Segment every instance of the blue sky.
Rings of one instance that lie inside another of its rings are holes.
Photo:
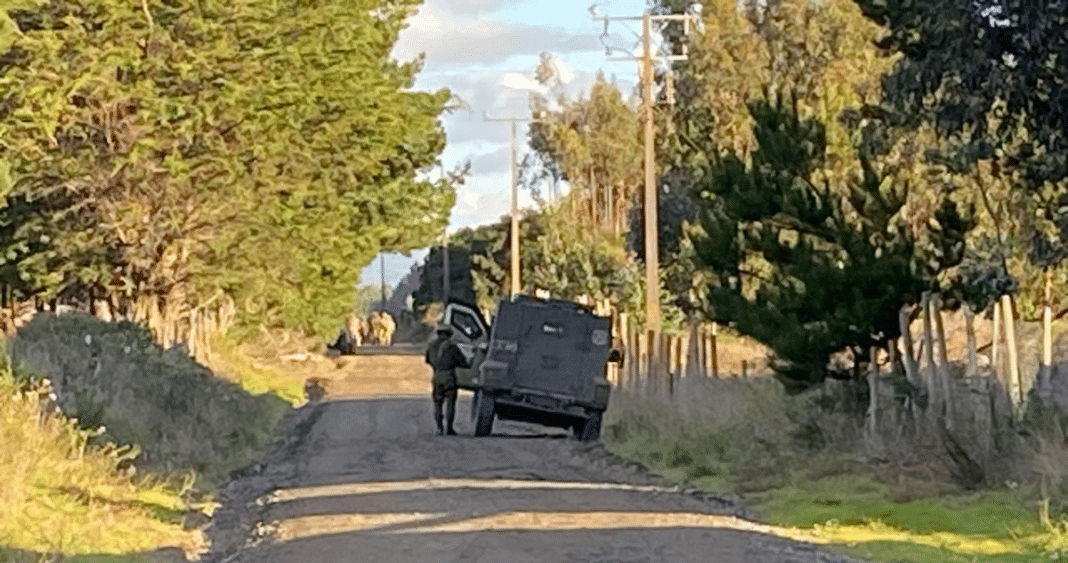
[[[448,142],[442,158],[447,170],[470,160],[472,168],[466,183],[460,190],[450,220],[450,232],[469,226],[488,223],[507,213],[510,205],[509,132],[507,123],[484,122],[483,112],[496,116],[528,116],[528,91],[504,86],[506,76],[512,75],[508,83],[514,87],[518,82],[516,74],[531,77],[542,52],[555,53],[565,75],[572,76],[567,88],[576,94],[587,89],[600,69],[615,79],[625,93],[632,90],[636,77],[636,63],[608,61],[599,39],[604,29],[602,23],[590,21],[589,0],[577,2],[562,0],[426,0],[417,15],[413,16],[394,49],[394,57],[405,61],[425,52],[427,61],[417,81],[417,89],[434,90],[446,86],[470,105],[471,111],[459,110],[444,119]],[[636,45],[641,22],[612,22],[608,44],[628,51]],[[386,284],[393,285],[408,272],[413,263],[426,255],[424,250],[410,257],[394,254],[385,255]],[[602,0],[597,7],[599,14],[637,16],[646,8],[646,0]],[[363,283],[379,284],[381,266],[377,258],[363,273]],[[526,128],[519,124],[519,159],[525,151]],[[529,194],[520,193],[520,206],[533,205]]]

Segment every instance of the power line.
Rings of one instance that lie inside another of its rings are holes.
[[[651,28],[654,23],[658,24],[662,33],[664,26],[674,22],[682,22],[684,36],[701,24],[697,14],[670,14],[654,15],[647,11],[641,16],[597,16],[596,4],[590,7],[591,16],[594,21],[601,20],[604,24],[604,33],[600,36],[609,60],[641,60],[642,110],[644,125],[644,226],[646,278],[646,326],[650,329],[658,329],[660,324],[659,272],[658,195],[656,185],[655,154],[654,150],[655,134],[653,115],[653,89],[654,85],[653,68],[654,60],[666,63],[688,60],[688,51],[684,40],[679,55],[669,51],[666,55],[658,47],[656,55],[652,52]],[[609,36],[608,29],[611,21],[642,21],[642,56],[611,57],[612,48],[603,41]]]
[[[484,120],[488,122],[510,122],[511,140],[510,165],[511,173],[511,214],[510,237],[511,241],[510,252],[510,295],[513,299],[520,291],[520,266],[519,243],[518,214],[518,183],[517,150],[517,123],[531,120],[524,117],[492,117],[484,113]]]

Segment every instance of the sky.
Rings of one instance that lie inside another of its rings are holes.
[[[630,94],[636,82],[636,62],[608,61],[600,37],[605,30],[603,22],[591,20],[590,3],[564,0],[425,0],[418,13],[409,20],[409,27],[402,32],[392,54],[396,60],[410,60],[425,52],[425,65],[416,82],[415,89],[431,91],[446,87],[471,106],[446,115],[443,119],[448,141],[441,160],[447,170],[471,162],[470,174],[457,194],[457,201],[450,218],[449,231],[496,221],[510,210],[509,124],[484,121],[485,113],[492,117],[528,117],[529,90],[521,87],[533,83],[533,73],[542,52],[554,53],[560,74],[572,96],[588,90],[599,70],[616,81],[622,91]],[[640,22],[611,22],[606,44],[623,51],[612,52],[615,58],[637,47]],[[399,254],[385,254],[385,282],[394,287],[415,262],[425,258],[425,249],[406,257]],[[646,0],[600,0],[595,7],[599,15],[639,16],[647,6]],[[363,271],[362,284],[379,284],[381,277],[381,256]],[[526,126],[520,122],[517,133],[519,162],[525,153]],[[529,193],[519,193],[520,207],[534,205]]]

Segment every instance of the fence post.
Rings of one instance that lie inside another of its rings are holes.
[[[978,366],[976,346],[975,323],[975,314],[969,305],[965,304],[963,307],[965,318],[966,342],[967,351],[965,377],[967,381],[971,382],[978,374]]]
[[[940,355],[939,359],[941,364],[937,372],[941,381],[944,405],[945,426],[947,430],[952,430],[954,410],[953,401],[953,386],[948,356],[947,343],[941,309],[941,300],[936,294],[931,301],[932,314],[934,318],[939,344]]]
[[[868,416],[868,444],[876,450],[881,450],[881,437],[879,434],[879,426],[878,422],[879,414],[879,386],[880,372],[878,362],[878,347],[872,346],[870,349],[870,362],[868,382],[870,398]]]
[[[713,377],[718,378],[720,377],[718,358],[718,323],[713,322],[711,328],[710,346],[711,366],[711,370]]]
[[[923,325],[923,350],[924,368],[921,372],[928,397],[928,412],[931,416],[940,411],[940,400],[935,384],[935,360],[933,352],[934,344],[934,332],[931,311],[931,295],[930,291],[924,291],[921,298],[921,306]]]
[[[629,350],[633,346],[629,339],[630,334],[628,329],[629,321],[628,317],[626,313],[620,313],[618,320],[619,332],[623,358],[623,364],[620,370],[621,387],[626,387],[630,366]]]
[[[1023,403],[1022,386],[1018,361],[1014,322],[1014,310],[1011,295],[1001,295],[1001,307],[1004,318],[1006,346],[1008,363],[1009,388],[1016,416],[1018,417]]]
[[[626,329],[630,346],[627,353],[628,377],[630,387],[632,391],[637,391],[638,387],[638,382],[640,362],[640,343],[637,332],[632,322],[628,322]]]
[[[668,375],[667,380],[669,397],[673,397],[675,388],[677,369],[679,365],[679,345],[680,339],[676,336],[672,335],[668,335],[667,342],[669,359],[668,364]]]
[[[632,325],[626,327],[628,341],[630,345],[626,353],[626,365],[628,385],[631,391],[637,392],[637,368],[639,361],[639,349],[640,343]]]
[[[654,395],[658,392],[658,370],[662,353],[660,338],[661,334],[657,331],[650,329],[646,331],[650,351],[647,363],[647,378],[649,387]]]
[[[1002,371],[1000,363],[1000,357],[999,350],[1001,338],[1001,307],[999,301],[995,301],[993,307],[993,324],[991,350],[991,366],[994,377],[999,383],[1003,383],[1000,375]]]
[[[641,371],[640,377],[642,393],[647,396],[651,380],[650,368],[653,356],[653,331],[650,330],[641,332],[642,346]]]
[[[1037,385],[1040,396],[1047,397],[1049,391],[1052,377],[1052,273],[1047,267],[1045,274],[1044,301],[1042,319],[1042,355]]]
[[[694,339],[694,332],[696,327],[696,323],[690,323],[687,327],[686,337],[687,341],[687,366],[684,376],[688,378],[694,377],[696,367],[700,365],[699,350],[697,343]]]

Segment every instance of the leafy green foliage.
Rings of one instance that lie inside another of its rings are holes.
[[[939,288],[939,274],[962,261],[964,249],[963,238],[974,222],[948,199],[942,202],[925,240],[917,240],[900,214],[908,190],[886,182],[865,160],[857,178],[841,188],[813,181],[825,158],[825,128],[816,120],[798,118],[796,109],[781,100],[751,104],[756,144],[748,164],[732,152],[716,158],[695,188],[703,234],[693,242],[700,261],[711,270],[708,295],[711,317],[761,341],[774,351],[773,368],[789,388],[798,390],[824,380],[831,354],[844,349],[852,351],[858,363],[870,346],[881,346],[899,335],[898,312],[903,304],[915,301],[923,290]]]
[[[1055,266],[1066,257],[1062,250],[1068,242],[1068,92],[1064,78],[1068,75],[1068,12],[1058,0],[1009,0],[993,3],[928,0],[917,1],[857,0],[864,13],[887,31],[879,46],[902,56],[884,82],[885,101],[878,110],[881,118],[872,122],[873,138],[883,137],[894,128],[912,129],[931,124],[939,134],[939,143],[928,152],[928,158],[959,174],[979,170],[984,163],[993,177],[1008,183],[1006,218],[1018,224],[1015,236],[1030,244],[1031,263],[1044,268]]]
[[[638,267],[625,255],[620,238],[607,234],[591,234],[587,229],[570,220],[567,209],[552,208],[526,214],[520,222],[521,292],[532,295],[537,290],[548,291],[553,297],[567,299],[610,300],[624,310],[636,310],[640,294]],[[451,293],[453,298],[475,303],[485,311],[493,311],[498,300],[508,296],[510,289],[510,221],[505,218],[501,222],[462,231],[452,236],[450,242],[450,267],[453,271]],[[435,299],[440,299],[441,275],[440,252],[432,252],[426,261],[420,290],[414,295],[418,308],[423,308]]]
[[[351,286],[380,249],[404,251],[426,245],[443,226],[455,195],[449,183],[421,180],[418,173],[434,165],[446,142],[439,120],[450,93],[410,91],[420,62],[399,63],[389,59],[392,45],[418,0],[341,2],[284,5],[264,0],[235,3],[211,0],[190,5],[161,0],[53,0],[36,7],[3,5],[7,30],[13,21],[20,32],[0,56],[0,161],[11,164],[0,168],[0,182],[11,186],[1,217],[9,235],[2,250],[4,282],[21,294],[64,295],[150,296],[188,310],[221,291],[237,302],[244,322],[325,331],[351,306]]]
[[[533,189],[544,179],[552,182],[567,181],[573,190],[568,195],[570,210],[575,219],[618,233],[623,229],[635,192],[642,179],[640,124],[636,110],[614,84],[599,73],[588,94],[570,99],[556,74],[551,57],[543,53],[537,77],[550,91],[550,97],[535,93],[531,97],[532,120],[530,126],[529,141],[533,152],[524,162],[524,182]]]
[[[815,172],[817,182],[829,182],[832,190],[844,185],[858,167],[855,125],[839,117],[849,108],[877,99],[880,75],[889,69],[893,61],[880,57],[871,40],[879,28],[865,18],[851,0],[784,0],[764,3],[729,0],[703,0],[702,5],[703,30],[683,39],[681,23],[666,27],[663,36],[679,50],[684,42],[688,49],[688,60],[674,64],[674,88],[668,90],[666,76],[660,75],[657,88],[674,97],[674,105],[660,104],[657,113],[657,161],[660,171],[659,238],[661,262],[666,286],[676,304],[694,315],[704,308],[698,289],[704,285],[701,272],[694,268],[688,239],[696,221],[696,206],[691,196],[691,187],[702,179],[721,150],[731,150],[745,161],[756,144],[748,103],[766,98],[768,92],[791,92],[798,100],[799,117],[818,119],[824,126],[826,158]],[[640,258],[644,253],[640,215],[631,215],[631,237],[627,244]],[[661,0],[654,9],[661,13],[682,13],[692,2]]]

